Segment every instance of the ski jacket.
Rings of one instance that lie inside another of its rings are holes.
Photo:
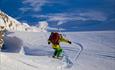
[[[48,43],[52,43],[54,45],[59,45],[60,41],[61,42],[69,43],[69,40],[65,39],[61,34],[57,34],[59,35],[59,40],[56,41],[58,42],[53,42],[51,38],[52,34],[51,34],[48,40]],[[54,39],[54,38],[53,37],[53,39]]]

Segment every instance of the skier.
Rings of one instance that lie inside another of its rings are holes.
[[[63,50],[60,46],[60,42],[65,42],[71,44],[71,41],[68,40],[63,37],[62,34],[56,33],[58,32],[51,32],[51,34],[48,40],[48,44],[52,43],[52,47],[55,51],[52,57],[54,58],[58,58],[59,59],[63,57],[61,54],[62,54]]]

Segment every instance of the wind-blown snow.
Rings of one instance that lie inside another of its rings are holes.
[[[115,42],[115,31],[93,31],[91,32],[68,32],[62,33],[67,36],[65,37],[72,41],[72,44],[70,45],[61,43],[62,48],[64,49],[65,53],[68,57],[70,61],[73,65],[71,67],[67,68],[65,67],[67,63],[56,59],[51,58],[52,55],[54,51],[51,47],[51,45],[49,45],[48,46],[47,41],[49,34],[50,33],[46,33],[40,32],[41,33],[27,32],[22,32],[8,33],[8,34],[5,38],[6,43],[5,44],[5,48],[1,53],[1,62],[0,66],[1,70],[114,70],[115,68]],[[83,50],[80,55],[76,60],[74,59],[77,55],[80,49],[80,44],[81,46],[82,44]]]

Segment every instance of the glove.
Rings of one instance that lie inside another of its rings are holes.
[[[47,43],[50,44],[50,42]]]
[[[69,44],[71,44],[71,41],[68,41]]]

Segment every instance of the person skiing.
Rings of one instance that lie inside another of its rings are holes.
[[[56,32],[51,32],[51,36],[50,34],[48,41],[48,44],[52,43],[52,47],[55,51],[52,57],[55,58],[60,58],[64,56],[61,56],[61,55],[63,51],[63,50],[60,46],[60,42],[65,42],[71,44],[71,41],[68,40],[63,37],[62,34],[60,34]]]

